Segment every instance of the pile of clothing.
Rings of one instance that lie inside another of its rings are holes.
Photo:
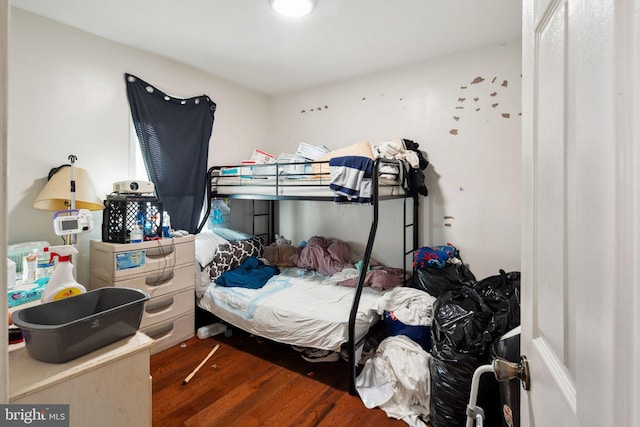
[[[498,274],[479,281],[464,263],[457,248],[450,244],[440,246],[424,247],[414,253],[414,275],[413,288],[401,287],[389,292],[382,301],[380,309],[385,315],[385,322],[391,325],[401,321],[407,327],[399,329],[393,326],[372,357],[366,363],[355,385],[366,407],[381,407],[390,417],[404,420],[410,426],[425,426],[427,420],[435,427],[450,427],[464,425],[472,377],[477,367],[490,362],[490,350],[499,339],[520,324],[520,273],[500,270]],[[413,333],[420,325],[430,327],[430,340],[425,342],[423,335]],[[487,414],[486,425],[498,425],[502,421],[495,415]],[[490,406],[499,396],[489,396],[486,407]],[[483,403],[478,399],[478,405],[484,408]]]

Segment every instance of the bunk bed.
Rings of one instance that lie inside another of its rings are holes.
[[[251,237],[245,243],[253,246],[257,237],[266,245],[272,242],[276,223],[278,202],[283,200],[345,202],[336,193],[331,177],[329,160],[323,162],[287,163],[259,165],[215,166],[207,171],[207,197],[211,200],[218,198],[242,199],[251,201],[252,230]],[[418,247],[418,214],[419,200],[418,195],[411,192],[406,178],[409,166],[403,161],[379,158],[372,160],[370,179],[370,199],[365,199],[371,208],[371,223],[362,258],[362,263],[356,286],[351,288],[341,287],[341,292],[348,292],[352,302],[347,301],[348,319],[337,319],[346,325],[346,336],[342,337],[347,349],[349,372],[349,393],[356,395],[355,385],[357,364],[356,351],[362,344],[363,336],[362,326],[363,312],[359,310],[364,295],[365,305],[370,309],[370,289],[365,289],[365,278],[372,261],[371,257],[379,221],[381,203],[387,200],[402,199],[403,220],[402,251],[404,282],[408,280],[411,267],[411,256]],[[200,293],[197,297],[198,306],[211,312],[223,320],[239,328],[268,339],[283,342],[279,337],[255,328],[242,316],[226,312],[222,304],[215,305]],[[267,230],[256,230],[256,219],[267,216]],[[198,233],[204,228],[210,213],[211,203],[208,203],[208,210],[198,229]],[[268,204],[266,209],[256,209],[256,202]],[[364,317],[369,327],[378,320]]]

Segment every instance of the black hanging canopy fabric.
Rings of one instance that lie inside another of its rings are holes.
[[[216,104],[206,95],[183,99],[170,96],[135,76],[125,73],[126,88],[135,130],[138,137],[148,175],[155,186],[157,195],[166,211],[171,215],[171,228],[187,230],[191,233],[196,233],[203,206],[207,184],[205,179],[207,168],[209,141],[212,133]]]

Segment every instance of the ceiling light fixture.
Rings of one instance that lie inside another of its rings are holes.
[[[315,8],[317,0],[268,0],[270,8],[277,13],[286,17],[297,18],[305,16],[311,13]]]

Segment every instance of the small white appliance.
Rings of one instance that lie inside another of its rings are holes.
[[[140,194],[153,193],[155,190],[155,185],[151,182],[135,180],[128,180],[126,181],[121,181],[113,183],[113,192],[121,194]]]

